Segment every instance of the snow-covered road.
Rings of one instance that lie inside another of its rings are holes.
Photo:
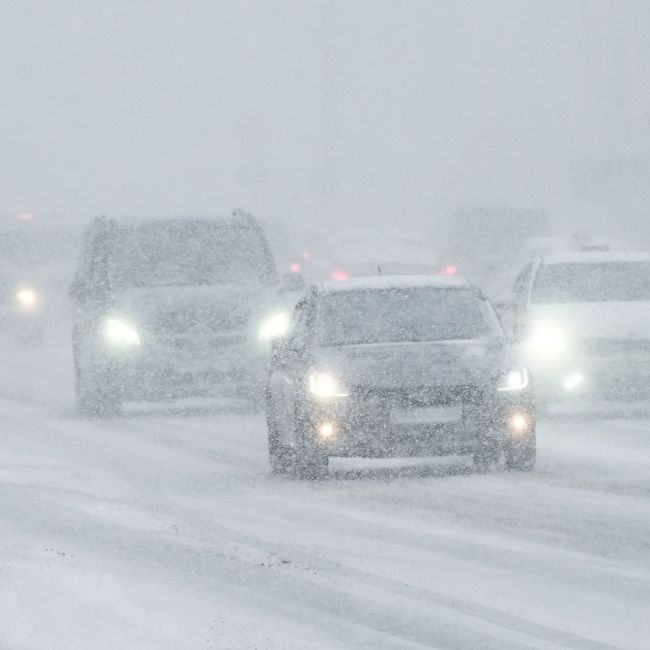
[[[271,478],[267,462],[263,418],[178,405],[131,412],[121,419],[88,423],[73,413],[69,348],[61,331],[41,349],[19,350],[4,346],[0,352],[0,649],[133,649],[286,648],[649,648],[650,642],[650,424],[646,419],[560,419],[543,421],[539,427],[539,470],[532,474],[473,474],[465,465],[435,464],[405,471],[366,462],[362,474],[352,472],[350,463],[336,462],[331,480],[313,483]]]

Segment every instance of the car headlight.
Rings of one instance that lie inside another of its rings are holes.
[[[263,341],[269,341],[283,336],[288,332],[290,321],[289,315],[285,312],[277,312],[266,317],[261,323],[258,332],[258,338]]]
[[[35,290],[28,287],[24,287],[19,289],[16,293],[16,300],[19,305],[24,308],[31,308],[35,306],[37,302],[37,295]]]
[[[328,399],[338,397],[347,397],[348,393],[344,389],[337,377],[330,373],[326,372],[317,372],[309,375],[308,382],[308,387],[311,394],[321,399]]]
[[[509,371],[503,375],[496,389],[501,392],[514,392],[523,390],[529,386],[529,378],[527,370],[524,368],[518,368]]]
[[[108,318],[104,324],[103,331],[104,340],[112,346],[118,348],[127,348],[140,346],[141,342],[139,334],[136,328],[131,324],[124,320],[117,318]]]
[[[534,354],[540,357],[554,357],[559,355],[568,349],[568,340],[566,335],[562,328],[553,323],[541,323],[534,327],[528,342],[528,346]]]

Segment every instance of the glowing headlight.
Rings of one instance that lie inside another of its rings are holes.
[[[129,323],[117,318],[110,318],[105,323],[103,331],[104,339],[111,345],[115,347],[130,347],[139,346],[141,342],[140,337],[137,330]]]
[[[568,341],[565,334],[561,328],[552,323],[542,323],[535,327],[528,342],[531,349],[536,355],[544,357],[551,357],[559,355],[568,348]]]
[[[279,312],[269,316],[263,320],[259,328],[258,337],[261,340],[270,340],[281,337],[286,334],[289,328],[290,320],[288,314],[284,312]]]
[[[528,371],[524,368],[520,369],[514,369],[504,375],[497,388],[498,391],[519,391],[525,389],[529,383]]]
[[[22,288],[17,291],[16,295],[16,299],[19,305],[23,307],[28,308],[35,306],[37,301],[37,297],[36,293],[33,289],[29,288]]]
[[[337,378],[332,374],[323,372],[319,372],[310,375],[308,381],[309,390],[313,396],[323,399],[327,399],[337,397],[346,397],[349,395],[344,390]]]

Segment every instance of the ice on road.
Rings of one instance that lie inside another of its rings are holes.
[[[350,464],[336,463],[330,481],[294,482],[269,475],[263,417],[176,405],[133,411],[118,419],[87,423],[73,412],[69,345],[62,330],[39,349],[1,349],[0,368],[0,649],[64,649],[355,648],[648,648],[650,644],[650,427],[645,419],[562,419],[542,421],[538,429],[539,463],[535,474],[473,474],[466,466],[435,463],[404,471],[364,463],[361,475],[350,470]]]

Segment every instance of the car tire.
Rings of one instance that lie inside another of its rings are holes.
[[[268,452],[270,465],[273,475],[287,475],[291,470],[295,463],[295,451],[290,447],[281,442],[277,423],[269,405],[267,403]]]
[[[310,418],[297,404],[294,414],[295,458],[294,471],[296,478],[304,480],[318,480],[326,478],[328,474],[329,457],[326,451],[312,442],[310,431]]]
[[[79,363],[75,360],[75,394],[77,409],[80,414],[88,418],[108,418],[118,416],[121,411],[121,401],[117,392],[113,389],[102,387],[101,383],[111,383],[105,381],[101,381],[96,371],[89,376],[82,373]]]

